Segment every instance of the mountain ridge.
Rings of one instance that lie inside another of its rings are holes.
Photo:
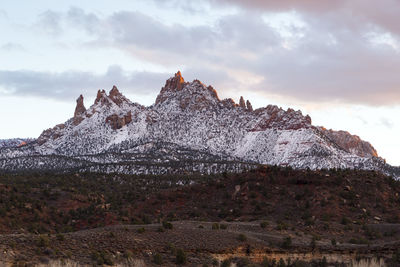
[[[378,170],[393,176],[392,166],[387,165],[383,159],[379,157],[372,145],[344,131],[334,131],[313,125],[310,117],[292,109],[287,110],[271,105],[253,110],[250,101],[241,97],[238,104],[231,98],[221,100],[213,86],[207,86],[198,80],[186,82],[179,70],[174,76],[168,79],[158,95],[154,104],[147,107],[130,101],[114,85],[108,95],[104,90],[99,90],[93,104],[86,110],[83,96],[79,95],[73,117],[67,121],[43,132],[34,143],[29,146],[20,148],[8,148],[0,150],[0,169],[15,169],[15,158],[25,159],[31,156],[48,157],[54,155],[70,157],[74,160],[87,160],[100,168],[100,164],[116,164],[115,168],[107,172],[138,173],[133,170],[117,166],[129,163],[135,166],[145,156],[150,166],[161,164],[171,165],[161,172],[176,172],[174,165],[182,164],[188,157],[179,151],[190,151],[195,155],[203,155],[194,157],[193,170],[185,169],[184,171],[198,171],[196,164],[212,163],[215,159],[214,170],[202,170],[206,173],[225,171],[215,166],[222,162],[231,161],[229,170],[238,170],[237,166],[242,164],[250,169],[256,164],[278,165],[312,169],[335,168],[367,169]],[[121,153],[121,157],[99,157],[112,151]]]

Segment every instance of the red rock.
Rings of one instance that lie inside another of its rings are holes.
[[[119,117],[119,116],[115,114],[111,115],[106,118],[106,123],[110,125],[113,130],[115,130],[119,129],[128,124],[132,121],[132,113],[129,111],[127,114],[122,117]]]
[[[157,97],[156,102],[156,104],[160,103],[166,100],[166,96],[164,94],[169,91],[175,92],[173,91],[178,91],[182,90],[185,84],[184,78],[182,76],[180,71],[178,71],[173,77],[167,80],[165,86],[161,89],[160,93]]]
[[[85,114],[86,109],[83,102],[84,99],[82,95],[80,95],[76,101],[77,104],[75,110],[74,114],[74,118],[81,116],[84,112]]]
[[[246,106],[243,96],[240,97],[239,105],[241,108],[246,109]]]
[[[348,131],[340,131],[328,130],[323,127],[317,127],[321,132],[335,143],[344,150],[362,157],[378,157],[378,154],[374,147],[368,142],[362,140],[359,136],[355,135],[351,135]]]
[[[246,103],[247,110],[252,111],[253,111],[253,108],[249,100],[247,100]]]
[[[118,105],[122,104],[122,101],[123,103],[125,97],[121,94],[115,85],[114,85],[110,92],[109,93],[109,97],[112,101]]]

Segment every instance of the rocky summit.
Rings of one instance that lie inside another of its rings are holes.
[[[3,171],[16,172],[25,170],[123,173],[130,174],[152,174],[196,172],[205,173],[235,172],[253,168],[260,164],[289,166],[302,169],[319,169],[342,168],[376,170],[396,177],[400,176],[400,169],[387,165],[384,159],[380,158],[372,145],[356,136],[343,131],[335,131],[312,125],[310,117],[292,109],[285,110],[273,105],[254,110],[250,102],[241,96],[238,104],[232,99],[219,99],[217,92],[212,86],[207,86],[198,80],[186,82],[179,71],[175,75],[167,80],[152,106],[147,107],[130,101],[114,86],[108,95],[104,90],[99,90],[94,103],[86,110],[82,94],[78,99],[74,116],[67,121],[43,132],[37,139],[22,146],[5,146],[0,148],[0,167]]]

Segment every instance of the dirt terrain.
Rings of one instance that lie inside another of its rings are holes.
[[[31,266],[37,264],[54,266],[65,264],[72,266],[85,265],[108,265],[133,266],[153,265],[170,266],[181,264],[192,266],[227,266],[231,263],[239,266],[400,266],[400,244],[399,203],[400,183],[389,177],[370,171],[333,170],[311,171],[275,167],[271,166],[239,174],[167,176],[133,176],[86,174],[38,174],[0,175],[0,248],[2,264],[6,266]]]
[[[332,245],[330,240],[320,239],[312,246],[313,235],[301,235],[291,230],[276,232],[274,224],[262,229],[259,222],[244,223],[236,222],[227,222],[219,223],[188,221],[173,222],[173,229],[164,229],[161,224],[137,225],[120,225],[62,234],[39,235],[29,234],[0,235],[0,248],[2,252],[4,264],[23,266],[29,263],[38,263],[47,264],[57,259],[69,260],[83,265],[127,263],[129,259],[140,259],[147,265],[157,265],[154,261],[154,255],[159,254],[162,259],[162,266],[174,266],[176,262],[176,253],[177,249],[183,249],[187,258],[186,265],[191,266],[201,266],[205,264],[209,266],[229,260],[233,262],[247,261],[262,264],[266,258],[279,262],[280,259],[295,261],[314,262],[320,265],[326,258],[326,262],[338,262],[349,264],[368,259],[373,261],[379,258],[392,258],[392,254],[400,247],[400,241],[382,243],[378,245],[352,244],[347,243]],[[221,229],[215,229],[217,224]],[[291,238],[290,244],[286,241]]]

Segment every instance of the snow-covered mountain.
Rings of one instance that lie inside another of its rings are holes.
[[[273,105],[253,110],[250,102],[241,97],[238,105],[231,99],[220,100],[215,90],[197,80],[185,82],[179,71],[175,76],[167,80],[156,100],[154,105],[147,107],[132,102],[122,95],[114,85],[108,95],[104,90],[98,91],[95,103],[86,110],[81,95],[77,100],[74,117],[65,122],[43,132],[35,142],[21,147],[7,147],[0,149],[0,169],[14,171],[24,169],[89,171],[97,171],[131,173],[176,173],[197,171],[207,173],[230,171],[239,171],[245,168],[252,168],[258,164],[272,164],[312,169],[331,168],[350,168],[378,170],[397,176],[398,169],[387,165],[383,159],[378,157],[376,150],[368,143],[344,131],[337,132],[312,125],[311,118],[291,109],[285,110]]]

